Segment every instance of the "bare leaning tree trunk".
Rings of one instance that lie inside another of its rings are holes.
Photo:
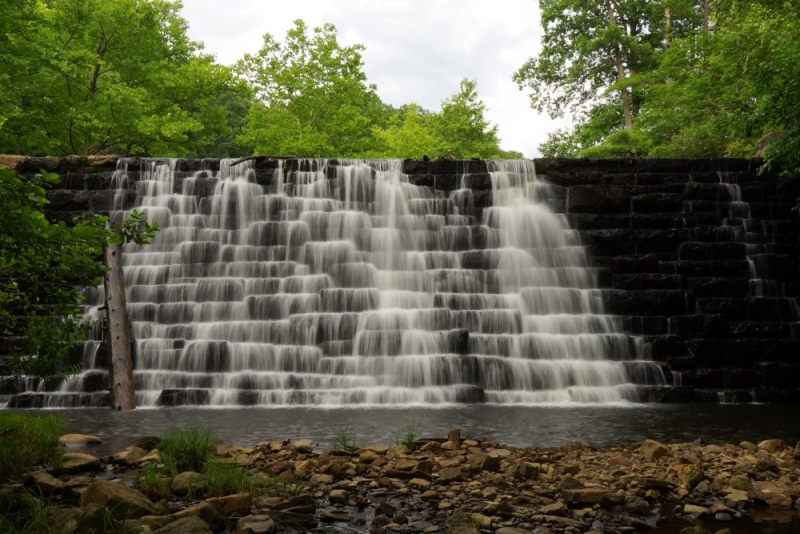
[[[122,246],[118,244],[108,244],[104,249],[104,261],[109,270],[104,277],[105,297],[105,306],[108,326],[107,335],[109,358],[109,373],[111,404],[112,409],[119,410],[130,410],[135,409],[135,393],[132,368],[131,337],[126,307],[124,281],[122,266]]]

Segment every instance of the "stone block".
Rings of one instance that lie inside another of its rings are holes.
[[[681,212],[683,209],[683,202],[681,194],[657,193],[646,193],[648,194],[634,195],[630,197],[631,208],[634,213],[668,213]]]
[[[696,298],[728,298],[739,299],[747,297],[749,287],[747,278],[739,278],[693,277],[686,279],[687,288],[692,291]]]
[[[628,290],[681,289],[683,285],[683,276],[675,275],[647,273],[641,274],[617,274],[613,275],[613,285],[615,289]]]
[[[690,235],[689,230],[685,229],[674,229],[654,230],[636,230],[635,237],[636,252],[639,254],[660,253],[666,253],[675,255],[681,243],[689,239]]]
[[[730,278],[747,278],[749,271],[749,265],[747,261],[721,261],[678,261],[677,264],[678,273],[690,277],[707,277]]]
[[[680,259],[686,261],[703,261],[726,260],[740,261],[745,259],[746,253],[746,247],[744,243],[713,243],[691,242],[684,242],[679,245],[678,251]]]
[[[604,214],[617,213],[630,213],[630,208],[628,194],[624,187],[616,186],[575,185],[569,188],[567,207],[567,213],[600,213]]]
[[[727,337],[729,330],[726,316],[722,314],[694,314],[692,315],[669,317],[669,329],[671,334],[687,338],[716,338]]]
[[[592,230],[580,232],[582,244],[592,256],[620,256],[634,253],[634,235],[631,230],[619,229],[613,230]]]
[[[687,293],[682,290],[643,290],[637,292],[640,298],[642,314],[654,316],[666,316],[681,315],[689,313],[687,298]]]

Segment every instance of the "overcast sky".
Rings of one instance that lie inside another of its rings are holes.
[[[248,52],[254,53],[260,48],[265,32],[282,39],[296,18],[302,19],[311,27],[330,21],[337,27],[340,43],[347,45],[361,43],[367,47],[363,55],[365,72],[369,82],[376,84],[382,100],[395,106],[415,102],[428,109],[438,109],[442,100],[454,93],[463,77],[477,79],[479,93],[489,108],[488,118],[498,126],[503,149],[522,151],[526,157],[538,156],[537,145],[546,139],[546,133],[562,125],[532,111],[527,97],[510,79],[527,58],[539,51],[540,30],[537,1],[531,0],[184,0],[183,16],[188,20],[190,38],[204,42],[207,51],[216,55],[220,63],[231,64]]]

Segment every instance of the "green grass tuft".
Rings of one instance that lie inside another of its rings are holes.
[[[219,462],[206,462],[204,470],[204,474],[208,477],[207,486],[207,492],[212,496],[223,496],[236,493],[253,493],[255,489],[255,484],[251,479],[247,470],[235,464]]]
[[[187,471],[201,471],[211,452],[212,433],[210,429],[192,427],[186,430],[180,431],[173,428],[160,441],[157,448],[161,456],[162,462],[167,470],[172,474],[176,474]]]
[[[333,438],[334,448],[335,449],[351,450],[356,448],[356,436],[354,431],[350,428],[340,428],[335,433]]]
[[[29,416],[7,411],[0,411],[0,483],[4,479],[21,480],[25,475],[38,467],[47,466],[60,461],[60,453],[58,447],[58,438],[65,432],[65,422],[60,418],[51,414],[40,416]]]
[[[417,434],[416,429],[414,423],[410,423],[412,424],[407,425],[405,431],[395,434],[395,439],[396,445],[403,445],[407,447],[409,451],[413,451],[417,449],[416,442]]]

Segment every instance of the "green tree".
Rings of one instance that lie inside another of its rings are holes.
[[[158,228],[141,221],[142,214],[137,212],[124,222],[111,228],[107,227],[107,217],[96,215],[90,218],[75,220],[75,225],[67,226],[63,221],[55,224],[45,217],[43,210],[46,201],[46,188],[61,182],[57,175],[45,172],[35,181],[24,180],[11,171],[0,167],[0,334],[7,336],[21,336],[22,340],[15,347],[11,360],[0,371],[0,375],[21,376],[62,377],[75,369],[61,366],[65,357],[85,332],[80,317],[81,287],[97,286],[105,270],[101,257],[103,248],[107,243],[136,242],[146,244]]]
[[[342,46],[338,42],[336,29],[331,23],[310,31],[303,21],[297,20],[294,27],[288,31],[284,42],[279,41],[269,34],[264,35],[264,44],[256,55],[247,54],[237,65],[237,71],[250,82],[255,91],[255,101],[249,111],[247,124],[238,140],[242,143],[254,147],[256,153],[281,155],[358,157],[372,149],[371,125],[384,109],[375,92],[375,86],[367,84],[361,54],[364,45]]]
[[[702,24],[702,9],[691,0],[606,0],[599,2],[584,0],[541,0],[541,21],[544,31],[542,51],[538,56],[530,59],[515,73],[514,78],[521,89],[529,89],[532,107],[540,112],[546,112],[553,118],[562,117],[568,110],[583,123],[600,119],[600,123],[584,128],[577,139],[571,139],[563,132],[548,141],[545,148],[552,150],[556,141],[561,138],[570,146],[588,149],[586,131],[599,132],[605,130],[612,134],[624,129],[627,133],[617,133],[611,151],[618,152],[621,145],[627,146],[628,154],[640,144],[636,129],[636,119],[643,102],[642,85],[647,82],[648,76],[658,65],[659,54],[671,46],[672,40],[693,31]],[[596,106],[614,109],[615,99],[621,111],[620,120],[609,132],[608,113],[591,111]]]
[[[380,147],[371,155],[375,157],[408,158],[420,159],[424,155],[436,155],[440,153],[445,143],[430,128],[428,124],[430,113],[422,109],[417,105],[413,103],[405,106],[403,110],[391,116],[385,129],[373,125],[373,134]]]
[[[2,66],[15,87],[6,102],[5,121],[0,128],[0,152],[57,155],[114,152],[126,154],[173,155],[185,153],[203,145],[208,138],[229,133],[225,107],[214,102],[214,97],[236,86],[230,69],[217,64],[211,56],[201,54],[201,45],[188,39],[185,22],[179,15],[180,3],[166,0],[32,0],[24,4],[34,6],[24,22],[8,29],[5,38],[17,49],[18,57]]]

